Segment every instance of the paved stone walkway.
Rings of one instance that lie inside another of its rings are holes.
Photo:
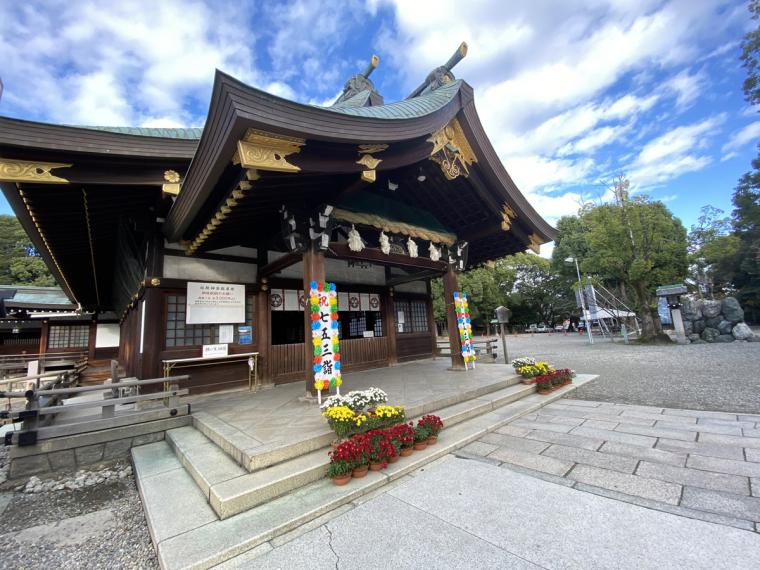
[[[595,401],[562,399],[493,432],[460,450],[457,455],[503,466],[563,485],[646,507],[742,529],[760,532],[760,415],[751,415],[615,404]]]

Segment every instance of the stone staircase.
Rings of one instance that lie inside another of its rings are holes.
[[[346,487],[337,487],[325,478],[330,442],[335,438],[329,428],[296,441],[246,452],[245,435],[214,417],[200,412],[193,416],[193,425],[166,431],[166,440],[132,449],[132,460],[149,527],[162,569],[213,567],[365,494],[471,442],[488,432],[567,393],[573,386],[566,387],[548,396],[537,396],[534,386],[520,385],[518,377],[511,377],[452,397],[407,408],[407,417],[414,418],[426,413],[437,413],[446,425],[437,444],[361,479],[354,479]]]

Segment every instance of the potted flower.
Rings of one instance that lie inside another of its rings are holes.
[[[366,439],[359,435],[353,435],[351,439],[343,442],[335,447],[332,456],[349,461],[354,465],[352,474],[354,478],[362,478],[367,474],[369,462]]]
[[[439,417],[435,415],[425,415],[418,420],[418,426],[423,425],[428,429],[429,435],[426,441],[428,445],[433,445],[437,443],[437,438],[439,433],[443,427],[443,423]]]
[[[395,449],[391,442],[390,434],[384,430],[373,430],[366,434],[369,445],[368,451],[369,457],[369,466],[370,470],[377,471],[386,467],[390,459],[395,453]]]
[[[425,425],[420,425],[419,423],[414,429],[414,450],[420,451],[426,449],[427,445],[427,439],[429,438],[430,434],[429,428]]]
[[[397,448],[399,456],[404,457],[411,455],[413,450],[414,440],[414,429],[410,423],[402,423],[391,428],[391,436],[393,445]]]
[[[544,374],[536,377],[536,381],[538,390],[538,393],[544,395],[549,394],[552,390],[552,385],[551,378],[547,375]]]
[[[336,460],[330,462],[328,469],[328,477],[332,478],[335,485],[341,486],[347,484],[350,480],[352,476],[352,472],[354,468],[351,462],[343,460]]]

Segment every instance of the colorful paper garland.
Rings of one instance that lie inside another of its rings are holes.
[[[317,391],[339,388],[342,384],[339,339],[338,305],[336,287],[334,283],[312,281],[309,301],[312,324],[313,359],[314,387]]]
[[[466,293],[454,292],[453,294],[458,327],[460,335],[460,342],[461,352],[465,363],[474,363],[476,359],[472,344],[472,329],[468,303]]]

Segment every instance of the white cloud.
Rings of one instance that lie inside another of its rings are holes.
[[[664,85],[665,90],[672,93],[676,96],[676,105],[678,112],[683,111],[690,107],[697,99],[701,94],[708,82],[707,73],[702,70],[690,75],[688,68],[669,79]]]
[[[747,125],[741,129],[733,133],[728,141],[721,148],[723,155],[722,160],[727,160],[737,155],[737,151],[741,149],[750,143],[757,145],[760,138],[760,121],[756,121]]]

